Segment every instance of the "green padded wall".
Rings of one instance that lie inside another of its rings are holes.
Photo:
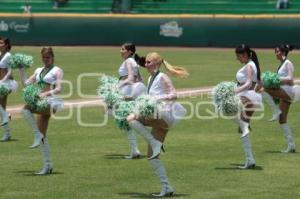
[[[40,15],[31,17],[27,16],[6,16],[4,17],[0,15],[0,35],[6,36],[10,38],[14,44],[25,45],[119,45],[127,41],[131,41],[139,45],[188,46],[201,46],[232,47],[242,43],[246,43],[254,47],[273,47],[278,44],[285,43],[289,43],[300,47],[300,16],[239,16],[210,16],[194,15],[181,17],[177,15],[154,16],[150,15],[143,15],[139,16],[131,15],[98,15],[87,17],[74,16]]]

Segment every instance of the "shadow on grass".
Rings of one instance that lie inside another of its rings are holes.
[[[155,197],[150,194],[143,193],[133,192],[129,192],[127,193],[119,193],[119,195],[128,196],[134,198],[158,198],[156,197]],[[172,198],[175,197],[188,197],[191,195],[189,194],[179,194],[175,193],[172,197]],[[157,194],[159,193],[154,193]]]
[[[244,165],[233,163],[232,163],[230,167],[216,167],[215,170],[263,170],[263,167],[259,166],[255,166],[254,168],[248,169],[241,169],[237,167],[242,166]]]
[[[27,170],[23,170],[25,171],[18,171],[15,173],[21,174],[25,176],[31,176],[38,177],[45,176],[58,175],[65,174],[62,172],[55,172],[55,171],[50,174],[44,175],[38,175],[34,174],[38,171]]]
[[[13,138],[15,139],[10,139],[6,141],[0,141],[2,143],[6,143],[18,141],[18,139]]]
[[[108,154],[103,156],[105,157],[103,158],[108,159],[122,159],[127,160],[129,159],[125,159],[125,155],[126,156],[129,154],[123,155],[125,154]],[[136,160],[146,158],[146,156],[142,155],[138,158],[133,159]]]
[[[279,153],[283,153],[280,151],[274,151],[276,150],[273,151],[269,150],[264,152],[269,153],[277,153],[275,154]]]

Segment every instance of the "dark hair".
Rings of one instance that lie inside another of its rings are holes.
[[[41,51],[41,53],[42,55],[47,54],[52,55],[50,56],[54,57],[54,53],[52,47],[43,47]]]
[[[285,56],[287,56],[290,50],[291,52],[294,48],[294,46],[286,44],[285,45],[281,45],[277,47],[275,48],[277,48],[282,52],[283,52]]]
[[[0,37],[0,40],[4,41],[4,44],[8,47],[6,48],[8,52],[9,51],[11,50],[11,44],[9,39],[4,37]]]
[[[146,57],[142,56],[141,58],[138,54],[135,54],[134,57],[135,60],[138,64],[139,65],[143,67],[145,67]]]
[[[134,44],[132,43],[125,43],[121,46],[125,46],[124,47],[127,51],[131,51],[132,52],[131,57],[134,53],[135,55],[136,49],[136,48]]]
[[[235,50],[235,53],[238,54],[242,54],[246,53],[251,60],[255,63],[257,70],[257,79],[260,80],[260,68],[258,58],[256,52],[254,50],[250,49],[250,47],[244,44],[237,46]]]

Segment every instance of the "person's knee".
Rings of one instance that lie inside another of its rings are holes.
[[[286,116],[281,114],[279,118],[279,124],[287,123],[287,117]]]
[[[136,120],[136,118],[135,114],[129,114],[126,119],[128,123],[132,122],[132,121]]]

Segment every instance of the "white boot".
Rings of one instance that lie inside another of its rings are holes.
[[[272,118],[268,121],[276,121],[278,120],[280,115],[283,112],[279,109],[278,105],[276,105],[272,96],[266,92],[262,92],[262,96],[264,101],[270,106],[272,113]]]
[[[241,119],[237,117],[236,117],[233,119],[236,124],[238,125],[240,130],[242,134],[241,133],[241,138],[249,134],[250,130],[249,129],[249,123],[244,121]]]
[[[47,137],[44,137],[42,141],[40,146],[41,152],[43,156],[43,164],[44,164],[42,169],[40,172],[34,173],[37,175],[44,175],[51,174],[53,170],[53,165],[50,159],[50,156],[49,145]]]
[[[33,131],[34,136],[34,140],[33,144],[28,148],[35,148],[39,146],[41,142],[41,141],[43,138],[44,137],[39,130],[35,119],[33,115],[29,110],[25,109],[23,109],[22,112],[24,118],[31,127]]]
[[[125,159],[136,159],[140,158],[140,152],[137,146],[136,136],[135,135],[132,129],[131,129],[127,131],[128,137],[128,138],[130,145],[131,150],[130,155],[126,156],[125,155]]]
[[[292,153],[296,152],[296,149],[295,144],[293,140],[293,136],[291,131],[287,123],[283,123],[285,124],[280,124],[281,127],[284,133],[285,139],[286,137],[287,143],[288,145],[286,150],[282,151],[284,153]]]
[[[148,158],[150,160],[156,157],[160,154],[162,146],[162,143],[154,138],[150,131],[147,129],[146,128],[143,124],[136,120],[132,120],[134,121],[129,122],[129,126],[144,137],[145,139],[150,145],[152,149],[152,156]]]
[[[1,126],[2,126],[8,123],[9,121],[9,115],[3,108],[1,104],[0,106],[0,113],[2,120],[2,121],[0,125]]]
[[[3,125],[4,132],[3,136],[0,140],[2,142],[8,141],[12,138],[11,137],[10,131],[9,124],[7,123]]]
[[[156,197],[160,197],[173,196],[174,192],[174,190],[170,184],[168,180],[168,179],[165,168],[160,159],[153,159],[149,161],[155,173],[158,177],[162,186],[162,189],[160,193],[158,194],[152,194],[152,196]]]
[[[243,147],[246,157],[246,161],[244,165],[245,166],[240,166],[237,168],[243,169],[247,169],[254,168],[255,166],[255,161],[253,157],[249,135],[245,135],[247,136],[241,137],[241,140]]]

